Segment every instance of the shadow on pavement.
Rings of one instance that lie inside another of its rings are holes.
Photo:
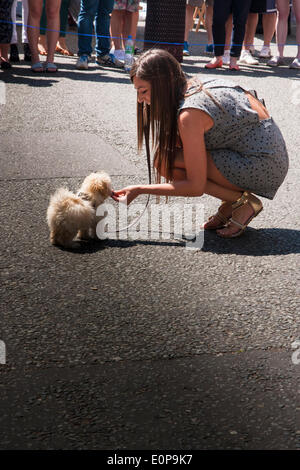
[[[241,255],[254,256],[284,255],[300,253],[300,231],[296,230],[277,228],[256,229],[248,228],[244,235],[242,237],[233,239],[221,239],[213,233],[205,233],[205,239],[202,251],[215,253],[218,254],[224,254],[228,253]]]
[[[248,227],[247,231],[242,237],[231,239],[222,239],[212,232],[205,232],[204,245],[200,251],[211,252],[217,254],[232,254],[252,256],[286,255],[300,253],[300,231],[296,230],[276,228],[262,229],[253,229]],[[183,248],[187,245],[184,239],[180,240],[171,236],[169,240],[164,240],[160,239],[154,240],[124,240],[110,239],[94,241],[89,241],[79,240],[76,248],[70,249],[58,247],[60,250],[72,252],[76,254],[81,254],[94,253],[109,248],[120,248],[127,249],[138,245],[142,245],[150,247],[159,246],[171,246]]]

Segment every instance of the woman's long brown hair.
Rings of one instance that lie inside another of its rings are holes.
[[[161,179],[159,177],[163,164],[167,181],[170,181],[172,177],[172,169],[176,154],[177,130],[177,125],[178,109],[181,101],[184,97],[187,81],[179,63],[173,56],[163,49],[149,49],[134,63],[130,75],[132,82],[135,76],[150,83],[151,87],[151,102],[150,106],[142,103],[137,103],[137,120],[138,142],[138,149],[141,150],[145,133],[145,126],[148,131],[151,127],[152,147],[154,154],[154,161],[157,171],[157,181]]]
[[[133,64],[130,74],[131,82],[136,77],[142,80],[149,82],[151,87],[151,104],[137,103],[137,117],[138,149],[141,150],[144,136],[149,137],[151,127],[152,149],[154,156],[153,163],[156,168],[156,181],[160,182],[161,169],[163,165],[167,181],[172,181],[172,170],[176,154],[176,145],[178,142],[178,124],[177,126],[178,112],[181,101],[186,97],[203,90],[214,102],[218,107],[223,108],[205,88],[199,79],[192,79],[188,82],[184,74],[178,61],[169,53],[165,50],[161,49],[150,49],[141,55],[137,61]]]

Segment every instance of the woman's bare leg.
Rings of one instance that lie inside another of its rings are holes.
[[[226,201],[229,203],[222,206],[221,212],[224,217],[229,219],[232,215],[232,203],[236,202],[245,190],[229,182],[216,167],[209,152],[207,152],[207,180],[204,192],[222,201]],[[246,223],[253,214],[253,209],[249,204],[245,204],[234,211],[234,219],[238,222],[242,224]],[[178,151],[178,155],[174,163],[173,176],[173,180],[182,180],[186,179],[186,174],[183,160],[182,151]],[[236,233],[240,230],[235,224],[229,224],[226,228],[217,231],[222,235],[229,236]],[[212,228],[220,226],[220,220],[218,217],[214,217],[211,221],[205,224],[205,228]]]
[[[40,30],[40,20],[42,12],[43,0],[29,0],[29,7],[28,24],[27,33],[31,52],[31,56],[32,64],[39,62],[38,42]]]
[[[46,6],[47,26],[48,30],[47,31],[47,43],[48,47],[47,62],[54,62],[54,54],[59,36],[60,22],[60,15],[59,17],[60,10],[61,0],[46,0]]]

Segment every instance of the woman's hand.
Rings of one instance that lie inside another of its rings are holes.
[[[139,187],[137,186],[129,186],[120,190],[114,191],[112,191],[111,196],[116,202],[123,203],[129,205],[139,194],[140,196]]]

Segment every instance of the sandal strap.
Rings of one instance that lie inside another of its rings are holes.
[[[262,202],[252,194],[248,191],[244,191],[241,196],[237,201],[232,204],[232,209],[233,211],[238,208],[248,203],[251,207],[253,210],[255,215],[262,210]]]
[[[222,202],[219,208],[218,209],[217,213],[209,217],[208,221],[212,220],[212,219],[217,217],[225,226],[228,222],[228,218],[223,215],[220,209],[226,204],[228,204],[228,201],[222,201]]]
[[[230,217],[229,222],[234,224],[240,228],[240,229],[244,230],[247,226],[247,224],[245,225],[238,222],[232,218],[231,219]]]

